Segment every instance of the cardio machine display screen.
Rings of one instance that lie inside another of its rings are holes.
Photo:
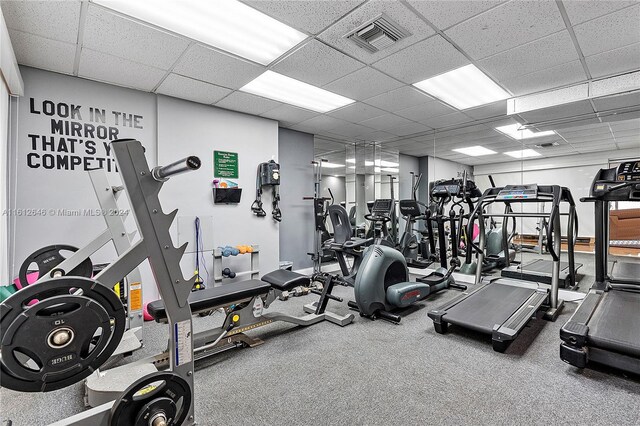
[[[622,163],[618,168],[617,175],[617,181],[640,181],[640,161],[631,161]]]
[[[451,194],[454,195],[458,193],[460,189],[459,185],[439,185],[433,188],[432,194],[437,195],[447,194]]]
[[[375,214],[384,213],[389,213],[392,209],[393,200],[389,199],[378,199],[380,200],[375,200],[375,201],[371,209],[371,212]]]

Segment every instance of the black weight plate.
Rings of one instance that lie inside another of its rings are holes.
[[[3,387],[26,392],[44,392],[59,389],[84,379],[103,364],[114,352],[121,340],[126,324],[124,306],[112,290],[89,278],[66,276],[47,280],[27,287],[11,296],[0,305],[0,327],[2,334],[1,382]],[[64,347],[49,344],[52,331],[60,331],[61,328],[70,329],[74,338]],[[24,358],[38,361],[26,367]],[[94,335],[94,331],[101,329],[100,337]]]
[[[18,276],[20,284],[24,287],[28,285],[27,277],[30,265],[37,264],[39,279],[50,273],[56,266],[60,264],[66,259],[61,252],[64,251],[77,252],[78,248],[68,245],[50,245],[42,248],[29,255],[21,265]],[[87,258],[71,271],[64,271],[63,275],[70,276],[77,276],[91,278],[93,274],[93,266],[90,259]]]
[[[193,397],[189,383],[177,374],[169,371],[153,373],[141,378],[128,387],[114,403],[111,410],[110,426],[147,426],[152,418],[160,412],[164,413],[167,426],[181,426],[189,413]],[[161,382],[155,388],[149,386]]]

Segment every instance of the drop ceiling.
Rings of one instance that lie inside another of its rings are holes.
[[[175,97],[278,120],[282,127],[312,133],[333,144],[358,141],[379,141],[385,148],[416,156],[433,155],[435,142],[437,156],[469,164],[477,164],[511,160],[507,156],[467,157],[451,150],[477,144],[501,153],[520,148],[520,143],[495,131],[494,127],[516,122],[506,115],[506,100],[461,112],[415,89],[411,84],[464,65],[474,64],[516,97],[640,69],[640,1],[559,0],[465,1],[405,0],[334,1],[322,0],[243,0],[246,4],[307,34],[306,40],[267,66],[249,61],[127,17],[87,1],[2,1],[1,6],[19,64]],[[640,119],[622,122],[598,123],[558,131],[557,135],[523,141],[527,148],[545,142],[557,142],[555,146],[539,150],[545,157],[640,147]],[[242,86],[269,69],[356,100],[354,104],[323,114],[237,91]],[[411,34],[377,53],[367,52],[342,36],[383,13]]]

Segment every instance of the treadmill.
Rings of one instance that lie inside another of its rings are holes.
[[[483,282],[481,268],[476,269],[475,288],[428,313],[434,324],[436,332],[443,334],[447,332],[448,323],[492,336],[493,349],[498,352],[504,352],[512,341],[516,339],[529,321],[540,310],[544,310],[544,318],[554,322],[562,309],[564,302],[558,298],[561,241],[560,206],[563,202],[575,207],[572,196],[568,188],[555,185],[509,185],[487,189],[476,204],[468,222],[468,235],[472,235],[473,226],[476,220],[480,228],[480,235],[478,245],[475,249],[478,265],[482,264],[486,246],[485,221],[485,212],[489,205],[500,202],[509,207],[514,203],[544,202],[552,204],[550,213],[515,212],[510,208],[505,208],[505,213],[488,215],[504,218],[503,227],[511,219],[522,217],[548,217],[546,233],[549,252],[553,259],[553,274],[551,286],[542,286],[534,283],[530,286],[523,286],[523,281],[500,278]],[[467,251],[467,263],[471,263],[471,251]]]
[[[561,343],[560,356],[563,361],[579,368],[586,368],[591,362],[602,364],[635,374],[640,375],[640,276],[636,271],[634,276],[618,277],[609,274],[607,261],[609,244],[608,230],[610,201],[631,201],[640,200],[640,161],[627,161],[614,168],[600,170],[593,181],[590,197],[582,198],[581,202],[595,202],[595,252],[596,274],[595,282],[580,306],[560,331]],[[640,264],[618,263],[633,273]]]

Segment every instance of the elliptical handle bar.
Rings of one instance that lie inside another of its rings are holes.
[[[171,176],[190,171],[198,170],[201,166],[201,160],[196,156],[190,156],[165,166],[158,166],[152,169],[152,175],[155,180],[160,181],[166,181]]]

